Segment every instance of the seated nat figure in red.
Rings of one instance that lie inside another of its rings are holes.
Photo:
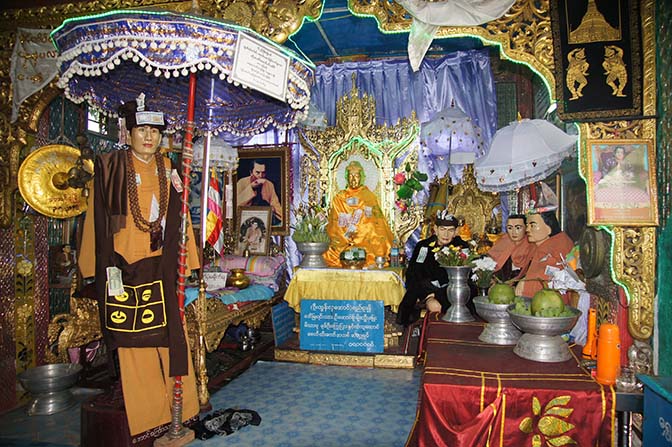
[[[547,267],[563,268],[562,263],[572,249],[574,244],[570,238],[561,229],[555,214],[555,210],[549,210],[540,212],[534,211],[527,215],[526,231],[529,243],[533,245],[527,268],[523,272],[516,288],[516,296],[531,297],[545,286],[551,277],[546,271]]]
[[[526,267],[529,261],[529,256],[534,246],[528,242],[526,231],[526,216],[522,214],[513,214],[508,216],[506,227],[506,234],[503,236],[488,250],[487,255],[491,257],[497,264],[495,268],[495,275],[502,281],[507,281],[516,277],[520,273],[522,268]]]

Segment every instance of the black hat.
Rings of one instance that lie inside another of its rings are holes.
[[[440,210],[436,213],[435,223],[436,226],[449,226],[458,227],[458,219],[454,215],[450,213],[448,209]]]
[[[127,130],[131,131],[134,127],[143,126],[149,126],[158,128],[161,132],[165,130],[166,126],[163,112],[153,111],[146,110],[145,103],[145,97],[144,93],[141,93],[136,100],[124,103],[119,107],[118,112],[120,117],[124,118]]]

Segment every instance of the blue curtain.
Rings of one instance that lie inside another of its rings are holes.
[[[496,130],[497,120],[496,97],[488,50],[457,51],[438,59],[425,59],[418,72],[413,72],[407,60],[381,60],[362,62],[352,62],[318,66],[316,70],[316,81],[310,94],[319,110],[325,112],[330,126],[335,124],[336,100],[352,90],[352,75],[356,73],[356,84],[359,92],[373,95],[376,100],[376,112],[377,124],[394,123],[400,118],[407,117],[414,111],[420,122],[429,121],[436,112],[451,106],[452,100],[483,129],[485,141],[488,145]]]

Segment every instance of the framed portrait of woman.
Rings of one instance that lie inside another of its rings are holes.
[[[655,178],[655,154],[652,139],[600,139],[602,140],[587,140],[587,164],[588,225],[654,226],[658,224],[657,197]]]
[[[239,207],[236,246],[236,255],[242,255],[246,248],[251,255],[268,255],[270,247],[271,223],[271,215],[272,211],[271,207],[254,206],[244,207]]]

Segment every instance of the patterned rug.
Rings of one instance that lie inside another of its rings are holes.
[[[217,446],[310,447],[315,446],[388,447],[403,446],[414,422],[421,374],[420,370],[400,370],[311,365],[262,361],[255,364],[210,397],[213,411],[230,408],[252,410],[259,414],[262,422],[257,426],[251,425],[245,426],[227,436],[216,436],[206,441],[195,441],[189,445]],[[66,447],[79,445],[80,414],[78,405],[69,410],[49,416],[28,417],[23,407],[4,415],[0,420],[0,445],[16,447]],[[90,396],[90,392],[81,392],[81,401]]]

